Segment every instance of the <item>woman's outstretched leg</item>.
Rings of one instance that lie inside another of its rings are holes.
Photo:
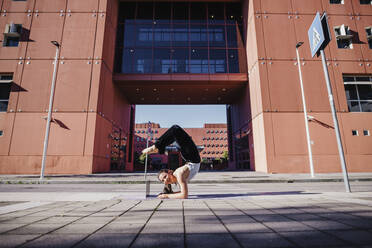
[[[179,125],[174,125],[166,131],[156,142],[155,145],[144,150],[143,149],[143,153],[154,153],[158,152],[162,155],[165,151],[165,147],[169,145],[176,141],[180,145],[181,153],[185,160],[195,163],[200,163],[200,157],[199,153],[195,144],[191,138]]]

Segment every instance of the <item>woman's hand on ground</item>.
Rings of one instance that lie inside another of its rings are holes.
[[[168,195],[169,194],[160,194],[156,197],[160,199],[165,199],[169,198]]]

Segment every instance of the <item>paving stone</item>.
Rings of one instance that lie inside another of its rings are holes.
[[[48,247],[53,248],[64,248],[71,247],[86,237],[86,234],[49,234],[42,236],[39,238],[28,243],[21,247],[34,248],[44,248]]]
[[[96,233],[132,233],[137,234],[143,226],[145,224],[129,223],[117,223],[113,222],[105,226]]]
[[[255,223],[256,221],[250,217],[247,216],[243,214],[241,215],[218,215],[218,216],[224,224],[231,223]]]
[[[326,232],[334,235],[341,239],[357,245],[368,245],[372,244],[372,233],[362,230],[348,230],[344,231],[328,231]]]
[[[165,217],[167,216],[161,217],[155,217],[153,215],[149,221],[149,223],[166,224],[182,224],[183,222],[183,218],[182,216],[170,217]]]
[[[222,234],[224,233],[216,234],[207,233],[203,234],[188,234],[187,232],[186,237],[186,243],[187,247],[209,248],[213,247],[214,248],[236,248],[240,247],[236,241],[232,238],[230,234]]]
[[[69,212],[64,213],[64,215],[62,216],[75,217],[81,217],[88,216],[94,213],[95,212],[83,211],[85,212],[77,211],[73,211]]]
[[[0,247],[5,248],[12,247],[12,248],[20,245],[41,235],[24,235],[6,234],[2,234],[4,235],[0,235]]]
[[[325,234],[319,231],[308,231],[304,232],[281,232],[280,234],[284,236],[299,246],[306,247],[316,247],[314,246],[323,247],[329,247],[334,246],[339,247],[343,245],[347,245],[347,243],[345,243],[338,239],[330,235]]]
[[[352,227],[341,223],[329,220],[323,220],[321,221],[301,221],[301,223],[312,227],[316,229],[323,230],[343,230],[352,229]]]
[[[26,217],[34,217],[32,216],[39,217],[43,217],[45,218],[55,216],[58,214],[57,211],[40,211],[42,212],[38,212],[31,214],[30,214]]]
[[[105,224],[109,222],[115,218],[113,217],[94,217],[90,216],[88,217],[82,218],[75,222],[77,224]]]
[[[242,234],[235,234],[235,236],[244,247],[253,247],[257,248],[260,247],[264,248],[275,247],[295,247],[295,246],[284,238],[279,235],[275,233],[246,233]]]
[[[8,221],[9,220],[14,219],[14,217],[4,216],[0,216],[0,222]]]
[[[123,216],[115,219],[114,222],[119,223],[138,223],[142,224],[146,223],[149,218],[148,216]]]
[[[372,211],[365,211],[367,212],[363,211],[359,212],[354,211],[354,212],[349,213],[354,216],[364,217],[367,218],[372,219]]]
[[[80,218],[81,217],[51,217],[47,219],[45,219],[43,220],[38,222],[38,224],[62,224],[64,225],[72,222]]]
[[[154,234],[161,234],[168,233],[173,235],[174,234],[183,234],[184,232],[184,228],[183,224],[160,224],[148,223],[142,231],[141,234],[143,233]]]
[[[200,223],[203,224],[216,224],[220,223],[220,222],[217,217],[213,215],[214,216],[207,216],[197,215],[195,216],[185,216],[185,223],[188,224]]]
[[[103,224],[78,224],[72,223],[74,224],[70,224],[54,232],[53,234],[87,234],[95,232],[97,230],[103,226]]]
[[[76,248],[94,248],[98,247],[107,248],[107,247],[114,248],[119,247],[117,248],[129,247],[130,242],[131,243],[135,236],[135,234],[103,234],[95,233],[77,245]]]
[[[221,224],[212,224],[214,225],[208,224],[204,224],[204,223],[202,224],[187,224],[185,225],[186,233],[189,234],[197,233],[198,234],[209,234],[218,233],[222,234],[224,233],[228,233],[228,232],[225,227]]]
[[[343,224],[358,228],[365,229],[371,229],[372,227],[372,220],[370,219],[356,219],[354,220],[340,220],[339,222],[343,223]]]
[[[63,226],[63,224],[32,224],[22,227],[18,228],[7,233],[14,234],[44,234],[50,232],[59,228]]]
[[[250,217],[257,221],[264,222],[286,222],[291,221],[291,220],[282,215],[274,214],[267,214],[263,215],[251,215]]]
[[[26,216],[24,217],[20,217],[7,221],[1,222],[4,223],[15,223],[28,224],[32,223],[37,222],[40,220],[47,218],[48,217],[42,216]]]
[[[183,248],[184,246],[184,235],[182,234],[173,234],[169,235],[165,233],[161,234],[155,234],[141,233],[134,243],[132,247],[134,248],[151,247],[168,248],[166,247],[173,248]]]
[[[291,220],[301,221],[310,220],[324,220],[324,218],[318,216],[313,214],[303,213],[299,214],[285,214],[286,217]]]
[[[273,232],[273,231],[262,224],[257,222],[253,223],[230,223],[226,224],[226,226],[229,230],[231,232],[235,234],[236,233],[254,233],[269,232]]]
[[[11,224],[7,223],[7,224],[0,223],[0,233],[2,233],[18,228],[23,226],[26,224],[17,223],[19,224]]]
[[[121,215],[122,213],[123,215],[123,212],[115,211],[102,211],[91,215],[91,217],[116,217]]]
[[[314,228],[308,226],[300,222],[292,221],[289,221],[285,222],[264,222],[263,224],[271,228],[277,232],[282,231],[299,231],[314,230]]]

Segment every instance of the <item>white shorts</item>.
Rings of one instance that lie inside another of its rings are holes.
[[[184,165],[188,167],[190,172],[188,177],[188,181],[190,181],[199,171],[200,167],[200,163],[193,163],[189,162]]]

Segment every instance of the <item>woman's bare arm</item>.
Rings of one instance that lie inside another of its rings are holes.
[[[176,192],[172,194],[162,194],[158,196],[158,198],[163,199],[169,198],[170,199],[184,199],[188,198],[188,190],[187,179],[189,175],[189,169],[185,166],[178,169],[181,171],[175,175],[177,178],[178,183],[180,187],[180,192]]]

